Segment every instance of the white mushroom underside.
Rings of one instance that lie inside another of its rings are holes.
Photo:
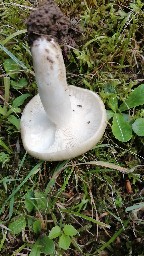
[[[57,127],[50,121],[49,121],[40,99],[39,95],[36,95],[28,104],[25,108],[21,120],[21,126],[22,138],[25,149],[32,155],[36,157],[41,159],[55,161],[68,159],[82,154],[92,148],[101,138],[104,132],[106,125],[106,113],[104,105],[98,95],[92,92],[85,89],[79,88],[72,86],[68,86],[69,95],[72,109],[72,115],[71,120],[66,127]]]

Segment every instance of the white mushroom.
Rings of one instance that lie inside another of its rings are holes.
[[[61,50],[58,44],[54,40],[48,41],[44,38],[39,38],[33,43],[32,50],[32,54],[36,79],[38,87],[39,94],[37,95],[28,103],[23,112],[21,120],[21,131],[24,148],[34,157],[45,160],[54,161],[69,159],[82,154],[94,147],[101,138],[106,128],[106,111],[103,102],[97,94],[89,90],[67,85],[66,76],[66,72]]]

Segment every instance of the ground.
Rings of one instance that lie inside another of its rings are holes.
[[[83,155],[72,160],[60,162],[45,162],[35,159],[25,152],[21,141],[20,130],[20,120],[21,114],[26,104],[37,92],[37,86],[35,80],[29,44],[33,42],[32,32],[35,39],[35,31],[30,31],[31,25],[35,20],[33,16],[29,16],[38,5],[41,10],[44,1],[6,0],[0,3],[1,26],[0,45],[1,52],[0,69],[0,127],[1,131],[0,142],[0,160],[1,164],[0,183],[0,210],[1,218],[0,225],[1,229],[0,238],[0,255],[61,255],[98,256],[128,255],[139,256],[144,255],[144,165],[144,96],[144,86],[143,71],[144,63],[143,50],[144,44],[143,29],[143,4],[141,0],[133,1],[61,1],[56,1],[60,9],[56,9],[62,19],[62,24],[66,28],[61,30],[61,25],[55,30],[55,24],[51,23],[51,15],[45,26],[53,24],[54,28],[47,27],[46,32],[52,36],[56,35],[61,45],[66,66],[68,83],[97,92],[105,103],[108,119],[108,124],[104,135],[100,142],[90,151]],[[40,33],[44,33],[44,27],[40,28]],[[46,1],[50,6],[54,1]]]

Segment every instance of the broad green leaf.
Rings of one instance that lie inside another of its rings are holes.
[[[13,113],[17,114],[15,113],[21,113],[21,109],[17,107],[18,108],[12,107],[7,111],[6,115],[7,117]]]
[[[35,220],[37,221],[34,221],[33,225],[33,229],[34,233],[38,234],[39,232],[40,234],[41,228],[41,221],[39,220]]]
[[[132,124],[132,128],[135,133],[139,136],[144,136],[144,118],[139,118]]]
[[[48,205],[48,201],[44,193],[43,193],[39,191],[36,191],[34,192],[35,196],[35,201],[37,205],[37,208],[40,210],[45,211],[47,209]]]
[[[11,115],[8,117],[8,121],[12,124],[18,129],[16,130],[20,130],[20,119],[19,119],[13,115]]]
[[[59,239],[59,247],[65,250],[69,249],[71,242],[71,238],[68,236],[64,234],[62,234]]]
[[[107,121],[108,121],[114,116],[114,112],[111,110],[106,110],[107,116]]]
[[[4,116],[5,116],[7,111],[5,107],[1,107],[0,105],[0,114]]]
[[[118,108],[118,100],[116,96],[117,95],[113,95],[109,97],[108,102],[109,103],[107,103],[110,108],[111,108],[115,113]]]
[[[61,228],[58,226],[56,226],[52,228],[49,234],[49,238],[52,239],[59,237],[61,233]]]
[[[28,83],[26,79],[24,78],[22,78],[18,81],[11,80],[11,85],[13,88],[18,90],[23,88],[27,86]]]
[[[7,59],[5,60],[3,66],[4,64],[4,68],[7,74],[9,74],[10,77],[15,78],[18,76],[18,72],[20,71],[20,67],[16,62],[11,59]]]
[[[71,225],[65,225],[63,230],[65,234],[66,235],[70,236],[74,236],[79,232]]]
[[[126,142],[130,140],[132,136],[132,128],[130,124],[126,121],[125,120],[124,116],[121,114],[115,114],[113,118],[112,129],[113,134],[115,137],[117,139],[122,142]]]
[[[128,122],[129,122],[133,119],[132,118],[129,114],[123,113],[122,114],[123,116],[125,121]]]
[[[55,249],[54,247],[54,243],[53,240],[49,239],[49,237],[45,235],[45,236],[42,237],[38,239],[39,244],[41,247],[40,251],[46,255],[50,255],[54,253]]]
[[[106,94],[110,96],[110,95],[114,94],[112,95],[116,94],[116,88],[115,90],[116,87],[119,83],[119,81],[115,80],[113,80],[109,83],[105,84],[104,88],[103,89]]]
[[[41,247],[37,241],[32,247],[32,249],[29,255],[30,256],[40,256],[41,252],[40,251]]]
[[[144,103],[144,84],[142,84],[140,85],[130,93],[127,99],[122,104],[120,107],[120,111],[124,111],[134,107],[136,107],[140,105],[143,105]]]
[[[22,105],[27,98],[30,97],[30,94],[22,94],[22,95],[16,98],[13,102],[12,106],[16,108]]]
[[[34,192],[32,191],[28,191],[25,196],[25,207],[29,213],[34,209]]]
[[[22,216],[18,218],[14,221],[9,224],[9,228],[13,234],[17,235],[18,234],[22,232],[22,230],[24,230],[26,226],[26,222],[25,217]]]
[[[33,225],[34,219],[33,221],[33,216],[27,215],[27,225],[29,229],[29,230],[33,230]]]

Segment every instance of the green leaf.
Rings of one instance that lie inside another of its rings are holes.
[[[107,121],[108,121],[114,116],[114,112],[111,110],[106,110],[107,116]]]
[[[37,208],[40,210],[45,211],[47,209],[48,205],[48,201],[44,193],[43,193],[39,191],[36,191],[34,192],[35,196],[35,200],[37,204]]]
[[[29,255],[30,256],[40,256],[40,251],[41,247],[37,241],[32,247],[32,249]]]
[[[127,212],[139,209],[144,207],[144,202],[142,202],[140,203],[134,204],[134,205],[126,208],[125,211]]]
[[[39,245],[41,245],[41,247],[40,251],[45,254],[48,255],[49,255],[53,254],[55,250],[54,245],[54,244],[53,240],[49,239],[49,237],[45,235],[46,236],[42,236],[44,237],[38,239]]]
[[[79,232],[71,225],[65,225],[63,230],[65,234],[66,235],[70,236],[74,236]]]
[[[124,116],[121,114],[115,114],[113,118],[112,129],[113,134],[115,137],[117,139],[122,142],[126,142],[130,140],[132,136],[132,128],[130,124],[126,121],[125,120]]]
[[[125,101],[120,107],[120,111],[124,111],[134,107],[136,107],[140,105],[143,105],[144,103],[144,84],[142,84],[140,85],[130,93],[128,97]]]
[[[21,113],[21,109],[19,108],[11,107],[7,112],[6,117],[7,115],[7,117],[13,113],[17,114],[15,113]]]
[[[11,115],[8,117],[8,121],[12,124],[18,129],[16,130],[20,130],[20,119],[19,119],[13,115]]]
[[[139,8],[138,4],[132,3],[130,3],[130,7],[134,10],[133,11],[137,13],[140,12],[140,8]]]
[[[68,236],[64,234],[62,234],[59,239],[59,247],[65,250],[69,249],[71,242],[71,238]]]
[[[29,213],[34,209],[34,192],[32,191],[28,191],[25,196],[25,207]]]
[[[100,252],[104,250],[106,248],[110,247],[111,243],[112,245],[118,236],[119,237],[124,230],[124,227],[125,229],[128,225],[130,221],[130,219],[129,219],[125,221],[123,221],[123,227],[121,228],[116,232],[114,234],[107,242],[103,243],[103,244],[98,250],[98,255],[100,255]]]
[[[21,61],[15,56],[4,46],[0,43],[0,49],[4,51],[13,61],[25,70],[27,70],[27,68],[23,62]]]
[[[0,163],[3,163],[3,165],[10,160],[9,155],[4,153],[5,152],[0,152]]]
[[[22,95],[16,98],[13,102],[12,106],[16,108],[22,105],[27,98],[30,97],[30,94],[22,94]]]
[[[14,208],[14,197],[12,197],[9,203],[9,218],[10,220],[13,214]]]
[[[5,94],[4,99],[5,97],[5,103],[8,103],[9,102],[10,94],[10,77],[4,77],[4,82]]]
[[[78,212],[75,212],[71,210],[71,211],[65,209],[61,209],[63,210],[61,211],[69,214],[72,215],[72,214],[79,217],[84,219],[90,222],[94,223],[98,225],[106,228],[110,228],[110,225],[104,223],[94,219],[93,218],[86,215],[82,214]],[[106,166],[109,168],[110,164],[112,169],[113,168],[117,169],[117,166],[113,164],[112,164],[109,163],[108,166]],[[90,165],[92,163],[93,164],[97,163],[94,161],[93,162],[89,162]],[[100,166],[102,166],[101,163]]]
[[[14,235],[16,235],[22,232],[22,230],[24,230],[26,226],[26,222],[25,217],[22,216],[18,218],[14,221],[9,224],[9,228]]]
[[[1,251],[7,238],[7,233],[5,232],[3,232],[3,236],[0,242],[0,251]]]
[[[33,225],[34,219],[33,221],[33,216],[27,215],[27,225],[29,229],[29,230],[33,230]]]
[[[9,35],[7,38],[2,41],[2,45],[6,44],[8,42],[13,38],[17,36],[27,32],[27,30],[25,29],[21,30],[19,30],[14,33]]]
[[[27,176],[23,179],[21,183],[15,188],[14,189],[12,192],[7,198],[4,202],[1,208],[0,209],[0,215],[3,212],[4,208],[7,203],[8,202],[10,201],[12,197],[16,195],[16,194],[21,188],[33,175],[37,174],[40,170],[40,169],[42,162],[39,163],[30,170],[30,172],[28,172]],[[19,166],[18,172],[20,172],[21,169],[23,165],[26,158],[26,154],[27,156],[26,152]]]
[[[41,228],[41,221],[39,220],[35,220],[37,221],[34,221],[33,225],[33,229],[34,233],[38,234],[39,232],[40,234]]]
[[[0,105],[0,114],[4,116],[5,116],[7,111],[6,111],[5,107],[1,107]]]
[[[7,151],[7,153],[11,154],[12,152],[10,148],[9,150],[9,147],[5,144],[1,138],[0,139],[0,147],[1,147]]]
[[[22,78],[18,81],[11,80],[11,85],[13,88],[18,90],[23,88],[27,86],[28,84],[27,80],[24,78]]]
[[[61,233],[61,228],[58,226],[56,226],[52,228],[49,234],[49,238],[52,239],[59,237]]]
[[[113,95],[109,97],[108,101],[108,105],[115,113],[118,108],[118,100],[116,96],[117,95]]]
[[[132,128],[135,133],[139,136],[144,136],[144,118],[139,118],[132,124]]]
[[[11,59],[7,59],[5,60],[3,66],[4,64],[4,68],[6,72],[7,73],[8,73],[10,77],[15,78],[18,76],[18,72],[20,71],[20,67],[16,62]]]

